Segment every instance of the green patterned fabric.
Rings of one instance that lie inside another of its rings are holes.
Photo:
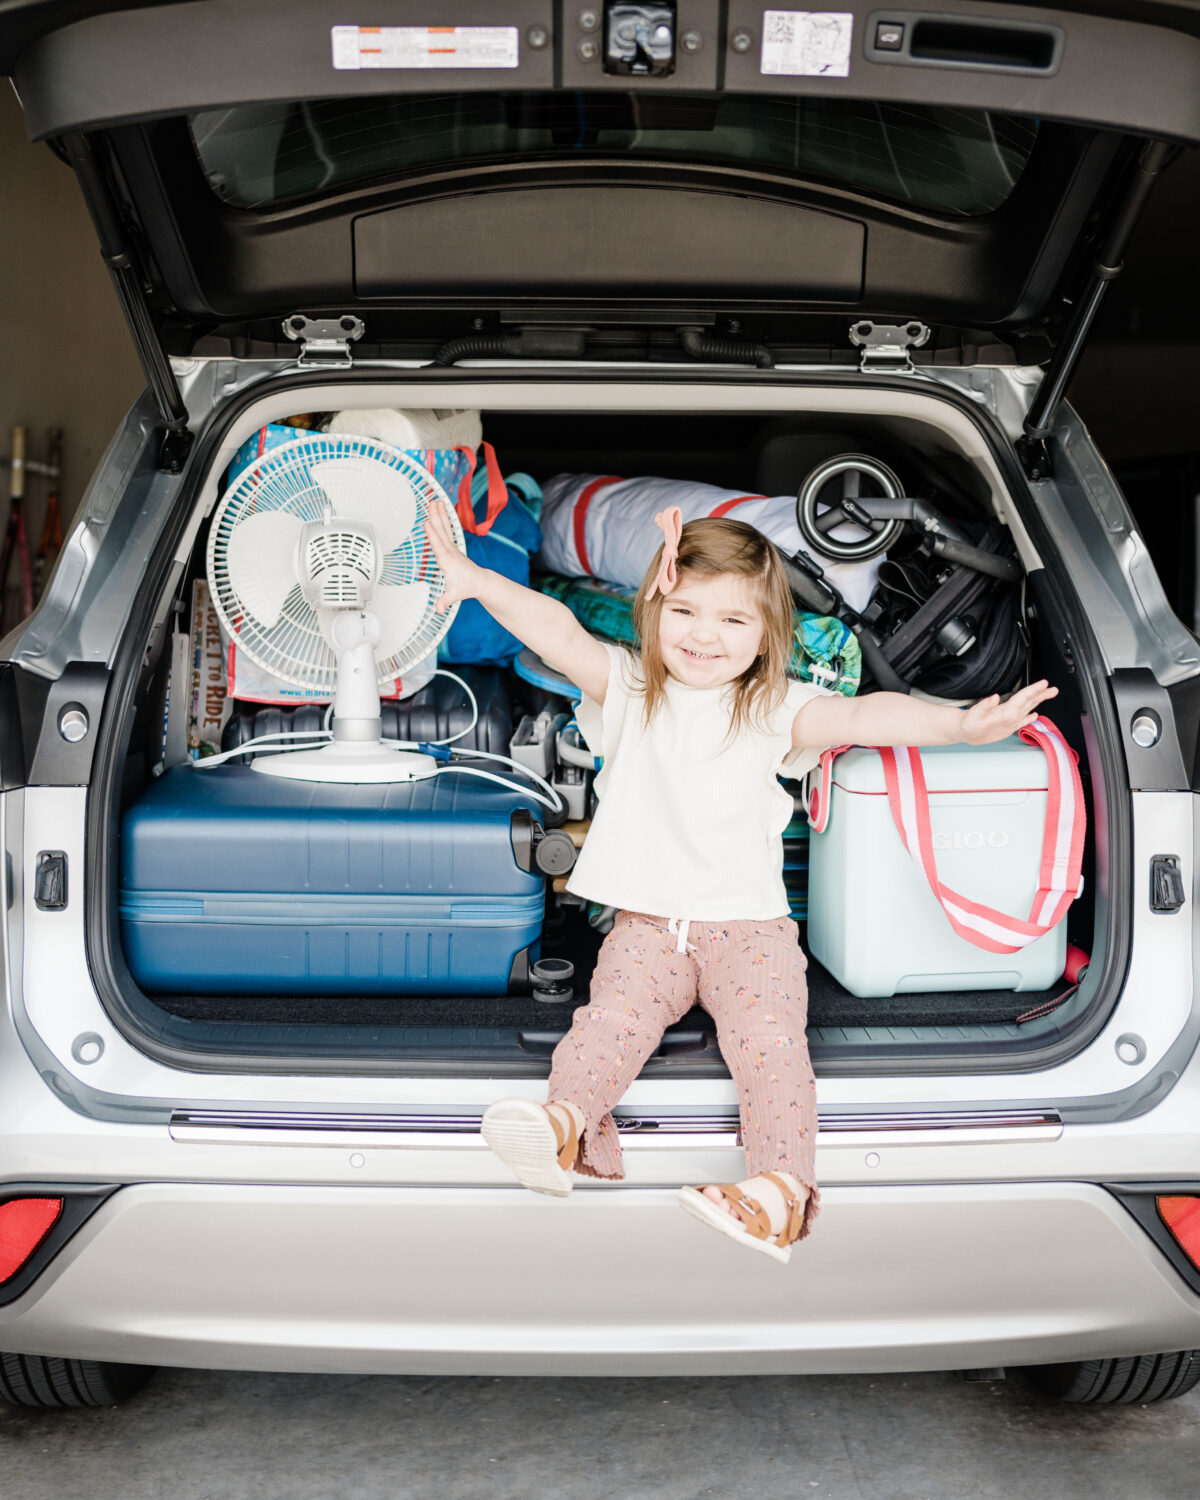
[[[858,641],[846,625],[838,619],[796,611],[794,618],[794,646],[787,670],[790,677],[832,688],[845,696],[854,696],[861,681],[861,653]],[[636,645],[632,608],[636,591],[595,579],[572,578],[545,572],[534,576],[532,586],[564,603],[589,632],[619,644]]]
[[[854,696],[860,686],[862,669],[861,650],[858,640],[842,621],[834,617],[822,616],[795,611],[793,625],[793,650],[788,665],[788,675],[829,687],[846,696]]]

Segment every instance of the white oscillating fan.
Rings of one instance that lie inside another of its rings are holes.
[[[229,636],[249,658],[276,677],[317,694],[333,693],[333,740],[325,746],[255,758],[253,769],[290,779],[349,782],[405,781],[433,775],[437,762],[421,752],[395,749],[382,741],[379,686],[401,676],[433,651],[453,622],[457,605],[442,614],[433,607],[445,581],[425,537],[424,520],[432,504],[445,506],[458,547],[463,547],[461,527],[448,497],[426,469],[400,450],[366,437],[316,434],[272,449],[240,474],[214,513],[207,549],[207,572],[215,608]]]

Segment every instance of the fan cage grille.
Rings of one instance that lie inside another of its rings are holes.
[[[372,589],[375,548],[366,534],[354,528],[324,529],[308,537],[306,547],[305,572],[322,605],[329,607],[359,607]]]
[[[394,490],[397,478],[406,483],[417,517],[406,541],[382,556],[378,592],[397,585],[425,584],[426,596],[418,626],[404,647],[376,659],[378,684],[389,686],[433,652],[454,621],[458,605],[438,614],[433,602],[443,590],[446,580],[425,537],[424,522],[432,504],[442,504],[448,512],[457,546],[463,547],[461,527],[449,497],[426,468],[405,452],[372,439],[320,434],[272,448],[240,474],[220,503],[211,524],[207,553],[207,572],[214,605],[228,636],[253,662],[279,680],[321,696],[331,696],[337,684],[337,655],[327,639],[328,611],[315,609],[305,598],[299,579],[287,596],[277,621],[269,627],[250,614],[231,583],[228,562],[229,540],[241,521],[252,515],[276,510],[308,524],[356,517],[329,513],[331,502],[310,471],[313,465],[342,461],[379,465],[378,482]]]

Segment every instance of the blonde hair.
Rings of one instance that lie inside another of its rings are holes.
[[[750,580],[765,626],[758,656],[732,684],[731,736],[753,723],[761,724],[783,701],[786,691],[786,666],[793,646],[793,607],[790,589],[779,557],[773,545],[758,531],[743,522],[724,518],[705,518],[687,522],[682,528],[677,563],[677,589],[690,576],[704,579],[730,574]],[[660,616],[665,602],[661,592],[651,593],[663,555],[660,545],[634,598],[633,619],[641,647],[645,721],[648,725],[664,701],[668,673],[658,648]]]

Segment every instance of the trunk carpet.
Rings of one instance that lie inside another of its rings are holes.
[[[270,996],[163,996],[158,1003],[179,1018],[214,1023],[313,1025],[384,1025],[490,1027],[564,1031],[569,1025],[573,1007],[585,998],[580,987],[573,1002],[548,1006],[528,996],[486,997],[369,997],[345,998]],[[824,1028],[875,1026],[948,1026],[1007,1023],[1051,997],[1058,989],[1042,992],[972,991],[902,994],[887,998],[863,999],[848,994],[819,963],[809,960],[809,1024]],[[712,1028],[711,1019],[697,1008],[680,1024],[687,1029]]]

